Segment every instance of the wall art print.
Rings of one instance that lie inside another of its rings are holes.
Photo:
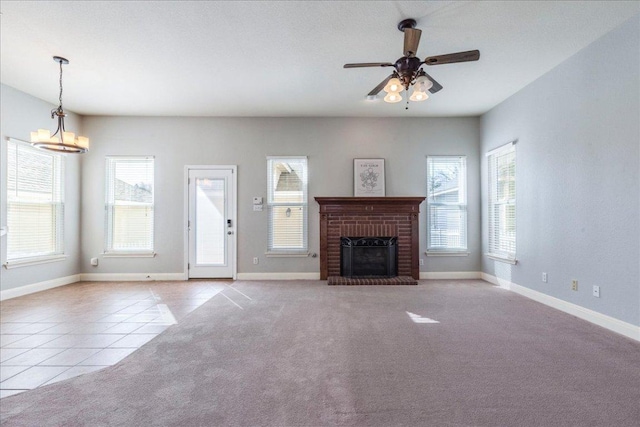
[[[385,197],[385,178],[384,159],[354,159],[354,197]]]

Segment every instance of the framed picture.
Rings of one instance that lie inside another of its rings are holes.
[[[385,197],[385,178],[384,159],[354,159],[354,197]]]

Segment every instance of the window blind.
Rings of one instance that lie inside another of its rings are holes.
[[[428,215],[427,238],[427,251],[462,251],[467,249],[467,201],[466,156],[427,156],[427,209]]]
[[[7,223],[9,231],[7,237],[7,262],[64,254],[64,156],[36,149],[22,142],[9,139],[7,146]]]
[[[276,252],[280,251],[287,252],[302,252],[308,250],[307,233],[307,157],[268,157],[267,191],[268,223],[268,251]]]
[[[488,226],[489,230],[488,241],[489,255],[515,261],[516,245],[516,158],[515,145],[510,143],[500,149],[490,152],[488,156]]]
[[[149,156],[143,157],[106,157],[106,172],[105,235],[105,253],[152,253],[154,246],[154,158]]]

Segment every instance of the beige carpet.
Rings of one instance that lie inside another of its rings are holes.
[[[1,400],[2,426],[50,426],[156,425],[181,426],[318,426],[322,425],[411,426],[637,426],[640,419],[640,344],[578,319],[477,280],[463,281],[420,281],[418,286],[329,286],[320,281],[262,282],[235,282],[238,291],[228,288],[116,366]]]

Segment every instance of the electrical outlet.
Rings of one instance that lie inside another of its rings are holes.
[[[92,266],[98,266],[98,264],[99,262],[97,257],[93,257],[95,258],[91,258],[90,262]]]
[[[424,259],[419,259],[419,265],[424,265]]]
[[[253,264],[255,265],[259,264],[259,259],[258,257],[254,257],[253,260]]]
[[[572,280],[572,283],[571,288],[573,291],[577,291],[578,289],[578,281],[576,280]]]
[[[542,282],[547,283],[548,281],[548,277],[546,272],[543,272],[542,275]]]
[[[598,285],[594,285],[593,288],[593,296],[599,298],[600,298],[600,287]]]

